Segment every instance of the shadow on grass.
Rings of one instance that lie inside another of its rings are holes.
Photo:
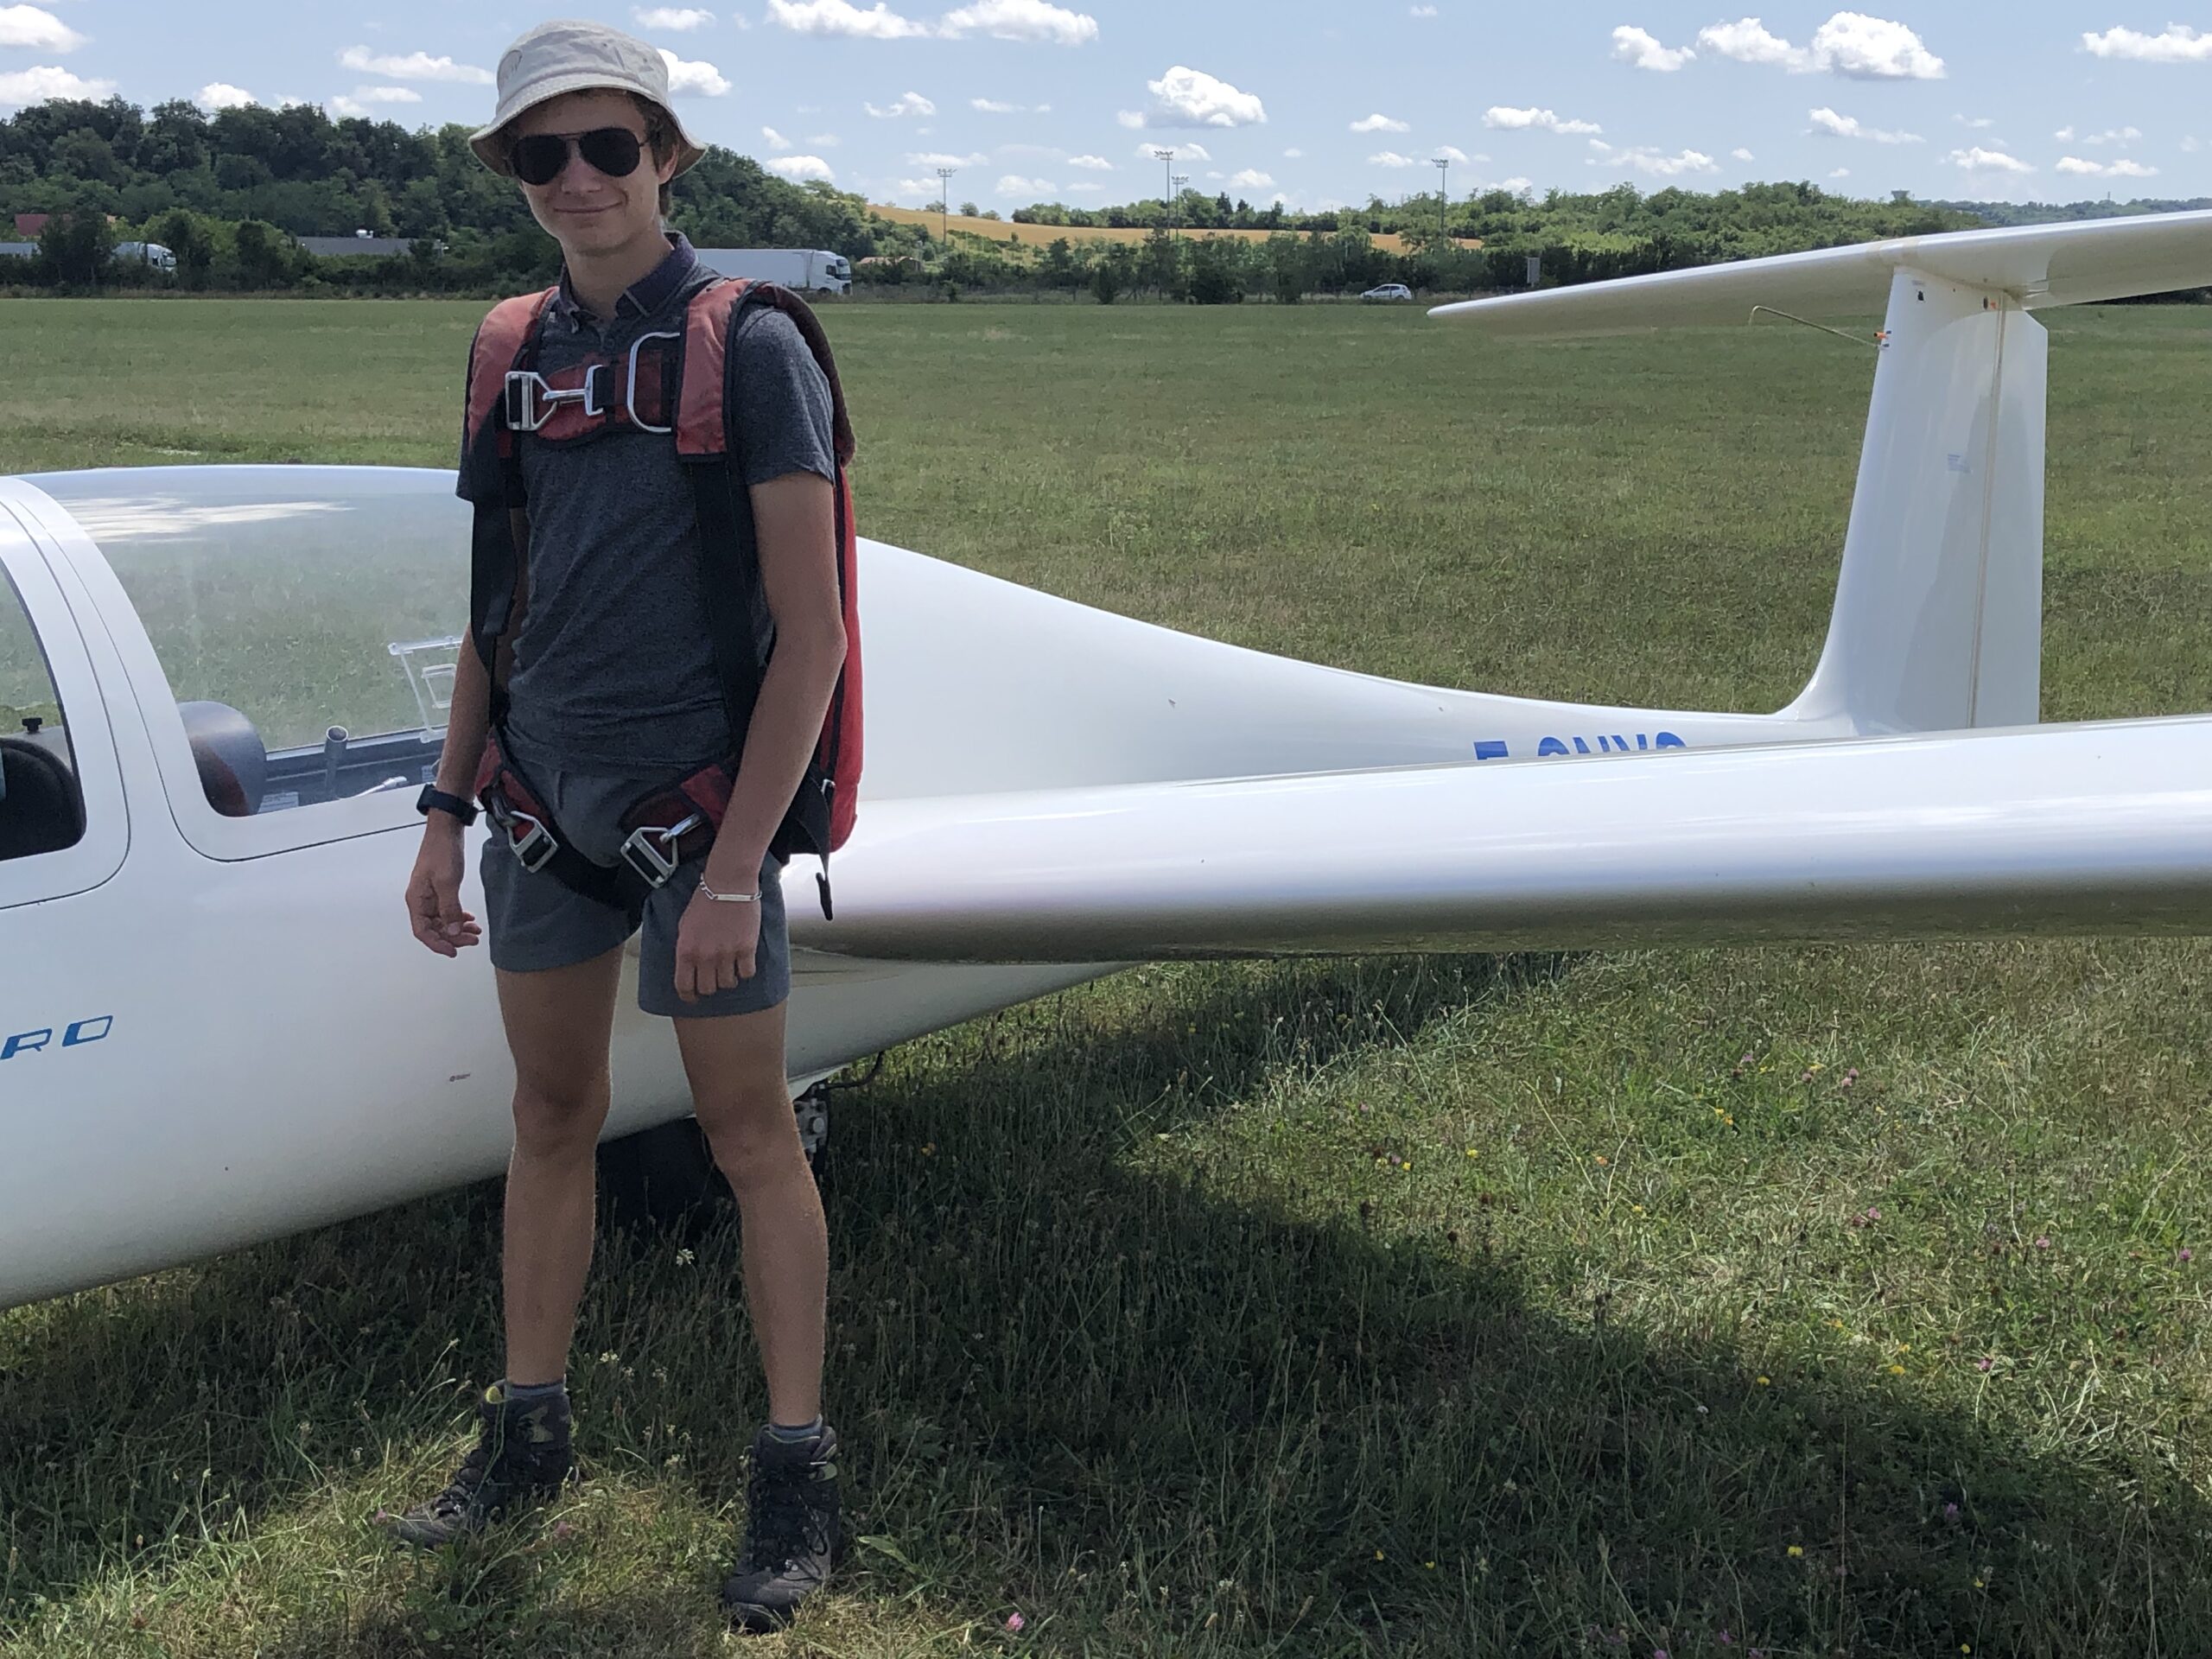
[[[836,1254],[830,1398],[849,1450],[849,1522],[863,1541],[843,1579],[846,1618],[912,1598],[987,1633],[1023,1608],[1030,1652],[1745,1653],[2131,1654],[2212,1649],[2205,1506],[2164,1471],[2120,1468],[2076,1445],[2048,1450],[1853,1370],[1756,1378],[1729,1332],[1668,1343],[1560,1310],[1511,1255],[1368,1232],[1349,1198],[1341,1221],[1313,1221],[1313,1192],[1254,1161],[1147,1171],[1154,1137],[1210,1110],[1251,1109],[1281,1068],[1310,1071],[1537,988],[1572,961],[1471,958],[1177,970],[1057,999],[903,1051],[869,1092],[842,1100],[825,1191]],[[494,1356],[497,1212],[481,1190],[225,1259],[190,1274],[55,1305],[0,1363],[0,1502],[10,1546],[1,1615],[22,1622],[128,1564],[128,1538],[193,1542],[308,1502],[338,1462],[374,1467],[393,1445],[417,1463],[441,1445],[469,1369]],[[645,1236],[611,1240],[595,1272],[573,1373],[583,1450],[608,1483],[715,1510],[735,1502],[760,1373],[737,1294],[737,1229],[720,1226],[683,1253]],[[342,1618],[309,1605],[268,1651],[397,1654],[711,1649],[711,1584],[568,1599],[523,1571],[445,1630],[420,1580],[371,1582]],[[635,1548],[618,1527],[585,1522],[591,1549]],[[190,1503],[175,1477],[207,1470]]]

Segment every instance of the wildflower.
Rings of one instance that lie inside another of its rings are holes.
[[[1989,1372],[1993,1368],[1993,1357],[1984,1356],[1976,1360],[1976,1370],[1985,1373]]]
[[[933,1142],[924,1144],[920,1149],[922,1155],[928,1157],[935,1156],[936,1148]]]
[[[2185,1263],[2190,1262],[2193,1258],[2193,1252],[2190,1248],[2184,1247],[2177,1251],[2177,1258],[2178,1262]]]
[[[1950,1523],[1956,1523],[1961,1513],[1959,1505],[1955,1502],[1947,1502],[1943,1507],[1942,1514],[1945,1521]]]
[[[1435,1560],[1428,1560],[1422,1563],[1426,1570],[1434,1570],[1436,1566]]]
[[[1802,1557],[1804,1550],[1801,1545],[1793,1544],[1788,1547],[1787,1554],[1791,1558]]]
[[[1378,1548],[1374,1553],[1374,1558],[1378,1561],[1385,1560],[1385,1555],[1383,1551]]]
[[[1770,1385],[1770,1379],[1767,1376],[1762,1375],[1756,1378],[1757,1386],[1765,1387]]]
[[[682,1248],[676,1252],[675,1262],[680,1267],[689,1267],[694,1264],[696,1258],[694,1251],[689,1248]]]
[[[1018,1632],[1024,1629],[1026,1622],[1023,1617],[1018,1611],[1010,1614],[1007,1619],[1005,1628],[1011,1632]]]
[[[1478,1157],[1478,1149],[1468,1147],[1465,1150],[1465,1155],[1470,1158]]]
[[[1729,1630],[1724,1627],[1717,1634],[1717,1638],[1719,1644],[1725,1647],[1733,1645],[1732,1638]]]
[[[2047,1236],[2039,1236],[2033,1242],[2033,1248],[2039,1249],[2048,1249],[2052,1248],[2052,1240]]]
[[[556,1541],[564,1540],[574,1534],[575,1529],[570,1522],[563,1519],[556,1523],[552,1535]]]
[[[1604,1167],[1609,1164],[1609,1160],[1602,1154],[1593,1154],[1593,1158],[1596,1164]]]
[[[1890,1372],[1894,1375],[1904,1375],[1906,1369],[1902,1363],[1892,1363],[1889,1368]]]
[[[1879,1221],[1882,1217],[1882,1213],[1878,1207],[1869,1207],[1865,1212],[1866,1218],[1871,1222]]]

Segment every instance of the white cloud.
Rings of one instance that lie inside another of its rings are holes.
[[[1976,147],[1952,151],[1944,158],[1947,163],[1955,165],[1968,172],[1991,172],[2025,175],[2037,170],[2033,166],[2007,153]]]
[[[2102,34],[2083,33],[2083,48],[2091,54],[2105,58],[2169,63],[2212,61],[2212,35],[2203,35],[2190,26],[2170,22],[2162,35],[2150,35],[2123,27],[2116,27]]]
[[[1105,191],[1109,187],[1103,183],[1093,181],[1080,181],[1071,184],[1067,188],[1069,194],[1080,193],[1095,193]]]
[[[1491,188],[1516,194],[1533,188],[1533,181],[1527,177],[1515,176],[1499,181]]]
[[[1847,178],[1852,175],[1848,168],[1840,168],[1833,170],[1828,175],[1829,178],[1837,180]]]
[[[259,101],[248,91],[230,84],[218,81],[208,84],[201,88],[195,101],[207,110],[214,111],[254,105]]]
[[[909,91],[887,107],[880,107],[872,103],[864,104],[867,113],[877,118],[891,119],[911,116],[930,117],[937,114],[937,107],[932,101],[918,92]]]
[[[792,142],[772,127],[764,126],[761,130],[764,141],[772,150],[779,152],[790,150],[794,148]]]
[[[1944,61],[1929,52],[1917,34],[1902,22],[1875,18],[1858,12],[1837,12],[1815,32],[1810,46],[1816,67],[1850,78],[1933,79],[1945,77]]]
[[[811,148],[834,148],[838,146],[842,141],[835,134],[819,134],[808,137],[804,142]]]
[[[1471,156],[1454,146],[1447,145],[1435,147],[1432,153],[1433,157],[1447,160],[1457,165],[1467,165],[1486,162],[1491,158],[1487,155],[1480,154]]]
[[[970,100],[971,107],[978,111],[988,114],[1048,114],[1052,107],[1047,104],[1028,105],[982,98],[975,98]]]
[[[1908,144],[1925,142],[1920,135],[1865,127],[1856,118],[1843,116],[1830,108],[1821,107],[1810,111],[1808,118],[1813,122],[1815,130],[1841,138],[1864,140],[1883,144]]]
[[[2131,125],[2123,129],[2107,130],[2100,133],[2084,137],[2081,142],[2089,145],[2101,145],[2110,143],[2124,148],[2141,140],[2144,136],[2140,130]]]
[[[1549,109],[1493,106],[1485,112],[1483,124],[1488,128],[1510,130],[1538,129],[1562,135],[1597,134],[1604,130],[1599,124],[1580,120],[1563,120]]]
[[[1283,153],[1285,159],[1293,160],[1299,160],[1303,158],[1305,153],[1301,149],[1294,147],[1285,149]]]
[[[1188,140],[1180,140],[1172,147],[1175,151],[1175,159],[1185,162],[1211,162],[1213,158],[1202,144]],[[1157,166],[1160,164],[1160,159],[1154,153],[1154,149],[1166,147],[1140,144],[1135,153],[1137,158]]]
[[[1713,173],[1719,169],[1711,156],[1688,148],[1671,157],[1647,146],[1618,149],[1593,138],[1590,146],[1598,154],[1589,158],[1590,163],[1623,167],[1656,176],[1673,177],[1692,173]]]
[[[2180,147],[2183,153],[2194,154],[2198,152],[2201,147],[2200,140],[2193,135],[2182,139]]]
[[[1271,175],[1255,168],[1246,168],[1232,175],[1228,181],[1233,187],[1240,188],[1267,189],[1274,187],[1274,181]]]
[[[1759,18],[1747,17],[1732,23],[1710,25],[1700,31],[1698,44],[1725,57],[1745,63],[1780,66],[1799,73],[1811,70],[1810,54],[1766,30]]]
[[[1083,45],[1098,38],[1098,23],[1094,17],[1039,0],[973,0],[971,3],[944,14],[938,30],[948,38],[957,38],[969,32],[982,33],[997,39],[1070,46]]]
[[[356,88],[349,102],[358,101],[359,105],[405,105],[418,104],[423,101],[422,94],[410,88],[393,86],[363,86]]]
[[[67,26],[54,14],[29,4],[15,4],[0,7],[0,47],[42,49],[67,53],[85,45],[87,38]]]
[[[2146,178],[2157,175],[2159,169],[2130,159],[2124,159],[2105,164],[2070,156],[2061,159],[2056,165],[2059,172],[2077,175],[2104,178]]]
[[[1799,48],[1766,29],[1758,16],[1710,26],[1700,31],[1698,44],[1722,56],[1748,63],[1780,67],[1792,73],[1827,72],[1853,79],[1943,79],[1944,61],[1929,51],[1918,35],[1905,24],[1853,11],[1839,11],[1818,28],[1808,47]]]
[[[1369,164],[1396,168],[1408,168],[1417,165],[1415,158],[1391,151],[1387,150],[1367,157]]]
[[[400,80],[450,81],[478,85],[496,85],[493,73],[477,67],[458,63],[449,56],[435,56],[419,51],[405,54],[377,54],[363,45],[346,48],[340,55],[340,63],[346,68]]]
[[[1350,124],[1350,130],[1363,134],[1386,131],[1395,133],[1404,133],[1410,130],[1409,124],[1377,112]]]
[[[1017,175],[1001,176],[996,184],[995,194],[1001,198],[1020,196],[1039,199],[1049,196],[1055,192],[1056,187],[1049,181],[1028,178]]]
[[[1696,54],[1692,48],[1668,48],[1643,29],[1623,25],[1613,29],[1613,57],[1641,69],[1659,73],[1673,73],[1695,59]]]
[[[906,164],[911,167],[957,168],[988,165],[990,159],[988,156],[980,153],[964,156],[941,152],[915,152],[906,155]]]
[[[2054,132],[2054,137],[2061,142],[2070,142],[2075,136],[2075,128],[2070,124]]]
[[[1432,4],[1413,4],[1410,9],[1410,16],[1415,18],[1435,18],[1439,14],[1438,8]]]
[[[1744,162],[1751,162],[1756,160],[1754,154],[1746,148],[1739,148],[1732,151],[1732,159]]]
[[[787,29],[803,34],[887,40],[925,36],[931,32],[929,26],[891,11],[883,0],[864,11],[847,0],[768,0],[768,20]]]
[[[834,181],[835,172],[825,160],[808,154],[774,158],[765,164],[768,169],[793,182],[813,181]]]
[[[715,97],[726,95],[731,90],[731,84],[713,64],[702,60],[685,60],[666,48],[660,48],[660,54],[667,67],[670,92],[672,97],[696,95]]]
[[[715,20],[712,11],[688,8],[656,7],[632,9],[632,17],[639,28],[647,29],[676,32],[690,32],[712,24]]]
[[[1994,125],[1993,118],[1970,118],[1962,113],[1955,113],[1953,118],[1954,122],[1973,130],[1986,130]]]
[[[894,181],[890,193],[894,197],[911,197],[925,199],[929,206],[935,207],[939,202],[942,193],[950,186],[934,178],[901,180]]]
[[[111,79],[82,78],[55,66],[40,66],[23,70],[0,73],[0,107],[25,106],[58,99],[98,100],[115,92],[118,84]]]
[[[1095,171],[1109,171],[1116,170],[1113,163],[1102,156],[1086,154],[1074,156],[1069,159],[1065,165],[1076,168]]]
[[[1236,127],[1265,123],[1267,117],[1261,99],[1205,73],[1179,65],[1171,67],[1161,79],[1147,83],[1154,102],[1146,112],[1122,111],[1116,118],[1127,128]]]

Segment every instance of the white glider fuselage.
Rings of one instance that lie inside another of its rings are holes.
[[[2044,336],[2013,289],[1944,279],[1891,260],[1885,334],[1830,639],[1804,695],[1774,715],[1603,709],[1412,685],[1263,655],[1104,613],[878,543],[863,543],[861,577],[868,747],[856,836],[835,861],[837,920],[821,920],[804,862],[785,874],[795,946],[789,1052],[794,1088],[892,1044],[1146,958],[1708,939],[2208,931],[2212,916],[2212,720],[2188,718],[2038,729]],[[459,631],[468,525],[447,474],[365,468],[150,468],[0,482],[0,610],[18,603],[37,661],[12,664],[0,615],[0,702],[56,709],[83,822],[74,840],[0,867],[0,1306],[179,1262],[493,1173],[508,1155],[511,1073],[484,951],[437,959],[412,940],[400,898],[421,834],[411,801],[438,742],[415,643]],[[690,1105],[666,1023],[638,1015],[626,979],[614,1039],[613,1135],[682,1116]],[[2212,276],[2212,215],[2192,215],[2185,259],[2160,226],[2157,266]]]

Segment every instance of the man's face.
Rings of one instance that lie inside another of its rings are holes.
[[[677,160],[672,149],[665,157],[656,157],[650,148],[643,149],[639,165],[627,177],[612,178],[585,162],[573,147],[562,172],[547,185],[521,184],[536,220],[572,255],[608,252],[658,231],[658,188],[673,175]],[[509,140],[537,134],[577,135],[601,128],[620,127],[643,141],[647,129],[646,117],[629,96],[617,92],[593,91],[563,95],[530,109],[510,129]]]

